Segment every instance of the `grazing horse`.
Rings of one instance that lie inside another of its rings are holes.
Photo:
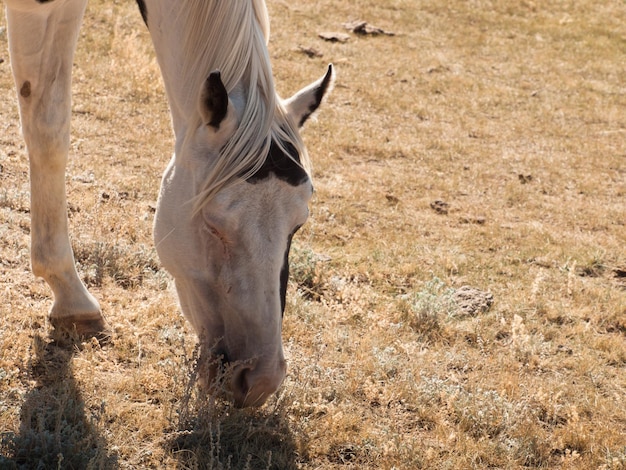
[[[161,263],[173,276],[183,313],[193,326],[209,355],[228,364],[231,372],[226,384],[237,406],[260,406],[280,386],[287,370],[280,338],[288,274],[288,257],[292,236],[308,217],[308,202],[313,192],[306,150],[298,130],[319,105],[334,79],[331,65],[324,77],[284,101],[275,92],[268,51],[269,23],[265,0],[137,0],[140,11],[151,35],[169,103],[175,137],[175,151],[162,179],[154,225],[154,239]],[[87,0],[6,0],[10,55],[18,96],[22,129],[30,161],[31,197],[32,270],[46,280],[55,295],[49,319],[54,328],[71,330],[87,335],[100,333],[108,329],[98,303],[78,277],[68,234],[67,209],[64,179],[69,145],[71,105],[71,70],[76,43]],[[211,383],[221,368],[211,366],[202,381]]]

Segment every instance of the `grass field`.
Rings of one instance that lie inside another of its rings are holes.
[[[271,54],[279,94],[287,96],[319,76],[330,61],[339,73],[334,92],[303,133],[314,163],[315,194],[310,219],[295,241],[283,336],[290,371],[282,389],[262,410],[239,410],[201,395],[195,386],[195,335],[180,313],[171,278],[160,268],[150,230],[160,178],[173,148],[168,109],[148,34],[132,1],[90,1],[74,66],[73,133],[67,179],[71,236],[81,275],[99,300],[115,334],[109,345],[87,342],[71,351],[51,344],[47,314],[52,298],[47,285],[30,274],[28,168],[9,63],[4,13],[0,21],[0,189],[0,468],[457,469],[501,468],[626,469],[626,5],[625,1],[401,0],[268,0],[272,24]],[[362,19],[395,35],[365,36],[345,31],[341,23]],[[319,32],[342,32],[351,36],[346,43],[322,41]]]

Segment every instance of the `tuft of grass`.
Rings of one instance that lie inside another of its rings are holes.
[[[410,316],[406,321],[411,328],[422,337],[424,341],[433,341],[441,338],[444,333],[445,325],[445,321],[455,315],[457,308],[457,303],[454,296],[455,292],[453,288],[446,287],[443,281],[438,278],[434,278],[425,284],[422,290],[414,294],[410,299],[411,307]]]
[[[125,289],[131,289],[142,286],[146,277],[155,277],[161,269],[155,249],[140,245],[131,247],[124,244],[103,242],[94,242],[89,244],[85,243],[74,244],[74,254],[77,264],[82,271],[84,280],[87,286],[102,287],[106,278],[110,278],[114,283]]]
[[[289,258],[290,268],[290,279],[296,284],[298,292],[306,299],[315,301],[319,301],[324,295],[326,288],[327,278],[323,258],[310,249],[293,245]]]
[[[227,394],[220,385],[227,376],[220,378],[208,388],[197,384],[201,379],[202,370],[207,367],[197,346],[192,355],[186,359],[185,373],[181,374],[184,391],[177,402],[170,417],[170,424],[163,441],[181,468],[198,469],[207,468],[219,470],[250,469],[297,469],[295,457],[297,453],[296,443],[291,434],[287,411],[280,400],[272,399],[273,403],[261,410],[243,410],[234,408],[231,403],[220,398]]]

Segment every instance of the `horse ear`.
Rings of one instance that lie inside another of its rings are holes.
[[[220,125],[227,115],[229,103],[229,99],[227,91],[221,79],[221,75],[219,71],[215,71],[210,73],[207,79],[204,83],[201,93],[201,97],[199,110],[205,125],[213,127],[216,131],[220,129]]]
[[[331,89],[334,78],[334,69],[331,63],[324,77],[301,90],[290,98],[286,100],[284,104],[287,112],[300,127],[304,124],[314,111],[318,108],[327,92]]]

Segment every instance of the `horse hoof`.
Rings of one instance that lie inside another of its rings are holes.
[[[101,343],[110,341],[112,331],[101,314],[97,314],[68,316],[58,317],[50,317],[50,321],[54,329],[53,337],[60,340],[62,336],[66,339],[70,338],[76,340],[82,340],[94,338]]]

